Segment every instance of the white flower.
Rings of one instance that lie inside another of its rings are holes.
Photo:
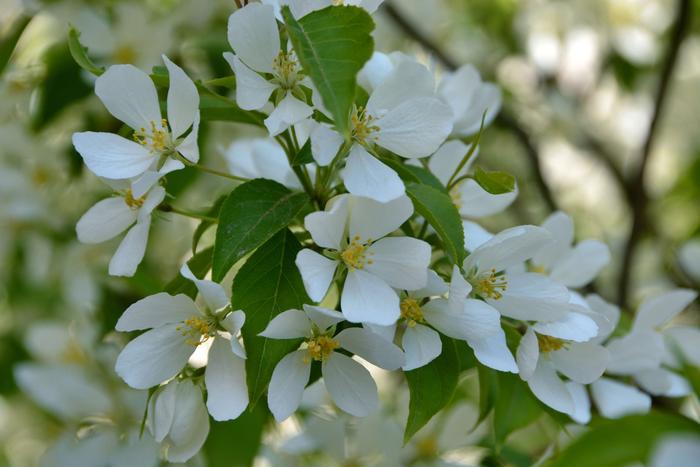
[[[425,286],[431,253],[430,245],[421,240],[407,237],[384,237],[399,228],[413,213],[413,205],[405,195],[385,205],[370,199],[348,195],[341,195],[329,201],[325,211],[315,212],[306,216],[305,226],[318,246],[326,249],[326,257],[310,249],[303,249],[297,254],[296,263],[301,273],[306,290],[313,301],[320,302],[325,295],[339,267],[347,272],[341,297],[341,309],[347,321],[389,325],[394,324],[400,315],[399,297],[394,289],[415,290]]]
[[[195,283],[207,306],[205,310],[199,309],[190,298],[182,294],[174,296],[164,293],[149,296],[131,305],[120,318],[116,326],[117,331],[132,331],[150,329],[127,344],[118,357],[115,370],[131,387],[143,389],[155,386],[177,375],[200,344],[213,339],[209,352],[205,378],[208,393],[207,406],[213,418],[217,420],[236,419],[248,405],[248,396],[245,375],[245,352],[237,338],[246,317],[242,311],[228,312],[230,305],[224,287],[211,281],[197,279],[185,264],[180,273]]]
[[[453,117],[453,134],[457,136],[469,136],[479,131],[485,113],[484,126],[490,125],[501,108],[502,98],[500,90],[495,84],[482,82],[481,78],[477,70],[471,65],[464,65],[454,72],[445,74],[440,82],[438,90],[440,96],[447,105],[452,109]]]
[[[191,458],[200,450],[207,438],[209,431],[209,417],[203,401],[201,390],[189,380],[174,380],[156,390],[149,402],[147,418],[147,425],[155,440],[161,444],[165,457],[168,461],[176,463],[185,462]]]
[[[574,288],[583,287],[593,280],[610,260],[610,252],[607,245],[597,240],[585,240],[573,246],[574,235],[573,222],[570,216],[559,211],[550,215],[541,226],[551,233],[553,242],[546,248],[539,251],[532,259],[534,269],[547,273],[549,277],[562,284]]]
[[[343,5],[360,6],[372,14],[382,4],[384,0],[262,0],[263,4],[274,6],[275,15],[282,22],[281,6],[289,6],[291,12],[294,17],[299,19],[314,11],[322,9],[332,5]]]
[[[112,115],[136,131],[132,140],[110,133],[82,132],[73,134],[73,144],[90,170],[99,176],[111,179],[125,179],[138,177],[145,174],[146,179],[135,188],[135,196],[139,197],[162,175],[185,167],[179,158],[183,157],[194,164],[199,160],[197,141],[199,120],[199,98],[195,85],[182,69],[163,56],[169,74],[170,84],[167,99],[167,120],[162,119],[156,88],[147,74],[131,65],[113,65],[96,80],[95,92]],[[183,138],[189,128],[193,129]]]
[[[693,433],[678,433],[664,436],[655,446],[650,458],[649,463],[649,467],[667,467],[690,466],[697,464],[700,454],[700,436]]]
[[[283,51],[280,46],[280,38],[273,6],[251,3],[237,10],[228,19],[228,40],[235,53],[225,52],[224,57],[230,65],[236,77],[236,101],[241,108],[247,110],[259,110],[265,106],[273,92],[280,91],[274,111],[265,120],[265,124],[271,136],[277,135],[293,125],[309,117],[314,110],[295,95],[303,98],[304,94],[299,86],[305,77],[293,51]],[[262,74],[269,74],[273,77],[268,79]]]
[[[585,328],[569,327],[566,339],[536,332],[530,326],[522,338],[516,354],[520,375],[528,384],[535,396],[553,409],[570,415],[575,418],[585,418],[585,416],[576,417],[577,409],[582,404],[577,401],[585,398],[585,404],[588,400],[582,385],[589,384],[599,379],[605,370],[609,357],[608,351],[601,344],[585,342],[592,338]],[[557,374],[562,374],[572,381],[564,382]],[[585,407],[581,412],[586,412]],[[596,327],[594,333],[598,333]]]
[[[115,237],[128,229],[127,233],[112,258],[109,265],[109,274],[117,276],[133,276],[144,256],[147,244],[153,210],[165,199],[165,189],[161,186],[156,186],[150,189],[147,193],[136,197],[127,182],[111,181],[110,185],[116,190],[118,195],[98,202],[85,213],[79,220],[76,226],[77,235],[80,242],[90,244],[102,243]]]
[[[335,350],[343,348],[384,369],[395,370],[404,364],[404,356],[400,349],[390,342],[369,330],[362,328],[347,328],[335,335],[336,325],[346,319],[340,312],[319,307],[305,305],[303,310],[288,310],[275,317],[260,335],[271,339],[305,339],[304,347],[285,356],[274,369],[268,390],[268,405],[276,420],[281,421],[289,417],[299,407],[304,389],[309,379],[312,360],[321,362],[321,369],[325,385],[333,401],[343,410],[355,416],[366,416],[377,408],[378,400],[376,384],[367,370],[360,363]]]
[[[408,57],[399,62],[395,68],[384,77],[370,95],[366,107],[356,109],[352,118],[352,136],[354,143],[346,160],[341,176],[349,192],[355,195],[368,197],[384,203],[393,200],[404,194],[405,188],[397,173],[368,152],[375,145],[393,152],[404,158],[419,158],[428,156],[437,150],[451,131],[451,114],[449,108],[436,97],[432,73],[423,65]],[[332,140],[327,131],[311,133],[311,141],[320,150],[313,155],[321,165],[334,158],[342,139]],[[322,146],[319,142],[319,136],[330,142]]]
[[[498,194],[492,194],[488,192],[472,178],[467,178],[456,185],[450,190],[450,194],[461,215],[470,218],[478,218],[490,216],[501,212],[509,206],[516,198],[518,194],[517,184],[513,192]],[[431,157],[429,161],[429,167],[432,173],[446,186],[463,157],[470,151],[471,147],[458,140],[452,140],[443,144]],[[477,157],[479,149],[477,147],[468,161],[454,178],[454,180],[468,173]]]

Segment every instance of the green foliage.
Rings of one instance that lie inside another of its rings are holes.
[[[208,437],[203,449],[209,466],[242,467],[253,465],[253,461],[261,446],[263,431],[267,423],[271,418],[265,404],[258,404],[254,409],[245,412],[237,419],[229,421],[212,423]],[[235,448],[232,448],[232,442],[235,442]]]
[[[406,183],[413,183],[424,184],[442,192],[447,193],[446,189],[442,184],[439,179],[428,170],[424,168],[410,165],[403,164],[397,161],[389,159],[383,159],[381,161],[396,171],[400,178]]]
[[[474,178],[479,185],[490,194],[502,194],[514,191],[515,187],[515,178],[509,173],[498,171],[486,171],[477,166],[476,168]]]
[[[495,442],[497,447],[503,444],[511,433],[530,424],[543,414],[540,404],[531,392],[527,384],[520,379],[518,375],[490,370],[491,372],[496,374],[496,380],[498,384],[496,391],[493,422]]]
[[[292,167],[306,164],[314,162],[314,161],[311,149],[311,139],[309,138],[306,142],[300,149],[292,158],[289,162]]]
[[[202,121],[221,121],[250,124],[255,125],[261,125],[265,117],[261,113],[254,111],[248,111],[241,109],[234,102],[220,96],[209,93],[201,93],[200,98],[200,113]]]
[[[82,45],[79,39],[80,35],[79,31],[73,27],[71,27],[68,34],[68,45],[71,55],[76,63],[85,70],[96,76],[100,76],[105,71],[103,67],[98,66],[91,60],[87,54],[88,49]]]
[[[644,415],[633,415],[615,420],[598,419],[592,424],[591,429],[573,442],[565,449],[548,466],[553,467],[588,467],[594,465],[598,467],[616,467],[637,462],[644,463],[648,458],[655,446],[656,442],[666,435],[684,433],[694,433],[700,436],[700,424],[680,415],[663,412],[653,411]]]
[[[16,46],[16,45],[25,29],[31,20],[31,16],[19,16],[12,25],[9,30],[0,40],[0,76],[8,64]]]
[[[246,321],[242,333],[247,355],[246,365],[247,381],[251,404],[255,404],[267,387],[275,366],[285,355],[296,348],[300,342],[296,340],[286,340],[268,339],[258,335],[276,315],[289,309],[299,308],[309,300],[305,292],[300,274],[295,264],[295,259],[301,245],[291,232],[285,229],[273,236],[252,255],[234,278],[232,303],[233,309],[243,309],[246,314]]]
[[[442,336],[442,354],[425,366],[409,371],[405,371],[405,375],[410,394],[409,412],[404,434],[404,442],[408,442],[429,420],[450,402],[457,386],[459,375],[459,359],[454,342],[449,338]]]
[[[348,138],[350,134],[349,120],[356,89],[356,75],[372,54],[374,45],[371,33],[374,28],[374,22],[368,13],[362,8],[349,6],[333,6],[313,12],[298,20],[293,17],[289,8],[285,6],[282,11],[289,38],[304,70],[310,77],[318,90],[325,106],[334,118],[336,129]]]
[[[460,216],[449,195],[430,186],[416,183],[407,183],[406,188],[407,194],[411,199],[417,212],[425,218],[438,234],[443,244],[446,253],[454,264],[461,265],[465,257],[464,234]]]
[[[264,179],[256,179],[239,186],[231,192],[221,207],[215,241],[212,273],[214,281],[220,281],[236,262],[271,238],[276,233],[287,226],[301,211],[309,200],[307,193],[292,192],[279,183]]]

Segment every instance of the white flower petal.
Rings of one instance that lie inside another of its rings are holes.
[[[516,354],[516,359],[519,370],[520,377],[525,381],[529,380],[535,372],[539,358],[539,346],[536,334],[531,327],[528,327],[519,344]]]
[[[269,73],[273,72],[273,61],[280,51],[280,43],[278,27],[274,14],[274,10],[272,6],[253,3],[237,10],[229,17],[228,26],[228,41],[235,52],[247,66],[256,71]]]
[[[395,171],[371,155],[359,145],[355,144],[346,160],[345,168],[341,171],[341,176],[349,192],[356,196],[367,197],[382,203],[386,203],[401,197],[405,192],[405,186]]]
[[[601,242],[596,240],[587,240],[577,244],[571,251],[557,262],[550,272],[550,277],[555,280],[569,287],[576,288],[582,287],[591,282],[599,273],[603,267],[609,263],[610,259],[610,252],[608,246]]]
[[[72,140],[76,150],[82,157],[87,167],[98,176],[113,179],[125,179],[135,177],[143,173],[151,166],[157,155],[149,152],[144,146],[115,134],[96,132],[82,132],[73,134]]]
[[[652,329],[662,326],[684,310],[697,296],[697,292],[686,289],[677,289],[670,292],[645,300],[639,308],[633,326],[633,330]]]
[[[345,329],[333,338],[339,342],[341,347],[377,366],[386,370],[395,370],[399,368],[403,365],[405,360],[403,351],[391,342],[369,330],[359,327]]]
[[[541,401],[550,407],[560,412],[571,414],[575,411],[574,401],[566,386],[556,373],[553,367],[547,362],[541,360],[532,376],[527,382],[534,395]]]
[[[595,342],[603,342],[610,336],[617,326],[620,315],[620,311],[618,307],[605,301],[599,296],[595,294],[590,294],[585,297],[586,302],[593,312],[607,319],[601,320],[596,319],[599,329],[598,335],[592,340]]]
[[[428,165],[430,170],[440,181],[444,185],[446,185],[461,161],[468,153],[472,147],[459,140],[451,140],[444,142],[440,147],[430,158]],[[471,165],[478,155],[479,149],[477,148],[468,162],[462,168],[455,178],[464,175],[468,172]]]
[[[461,203],[459,207],[459,211],[461,215],[474,218],[487,217],[501,212],[511,205],[518,195],[518,190],[517,185],[512,192],[497,194],[492,194],[488,192],[483,188],[473,179],[467,179],[457,187]]]
[[[424,287],[427,283],[427,275],[431,257],[431,246],[424,241],[408,237],[387,237],[380,240],[370,246],[366,252],[369,262],[364,265],[364,270],[379,277],[392,287],[404,290],[415,290]]]
[[[428,273],[427,282],[425,286],[417,290],[411,291],[409,295],[414,298],[426,298],[430,297],[441,296],[448,292],[449,289],[447,283],[433,270],[429,268]]]
[[[209,416],[203,401],[201,390],[188,380],[179,383],[177,388],[176,409],[171,430],[168,436],[170,442],[167,451],[167,458],[170,462],[177,463],[185,462],[194,456],[200,450],[208,436],[209,430]]]
[[[564,317],[568,310],[569,305],[568,301],[569,293],[566,287],[556,283],[548,278],[536,273],[519,274],[507,275],[507,288],[500,299],[487,299],[487,302],[497,309],[503,315],[516,319],[532,321],[540,320],[547,321],[555,321]]]
[[[115,328],[117,331],[124,332],[153,328],[167,324],[182,322],[193,316],[198,316],[200,313],[192,300],[187,296],[183,294],[179,294],[174,296],[164,292],[146,297],[136,302],[127,308],[117,322]]]
[[[575,342],[587,342],[598,334],[598,326],[592,318],[581,313],[572,312],[568,312],[560,319],[556,321],[546,322],[538,322],[533,325],[534,330],[541,334]]]
[[[224,57],[231,67],[236,77],[236,102],[241,109],[248,110],[257,110],[263,108],[268,101],[272,93],[277,88],[274,84],[270,82],[244,64],[237,56],[229,52],[225,52]]]
[[[340,250],[340,244],[344,237],[348,215],[348,197],[339,197],[330,207],[326,206],[326,211],[319,211],[311,213],[304,218],[304,225],[311,235],[312,238],[316,244],[324,248],[329,248],[335,250]]]
[[[445,140],[452,130],[452,118],[450,108],[437,99],[428,97],[407,100],[378,119],[373,123],[381,129],[373,135],[379,145],[403,157],[410,158],[424,157],[434,153]]]
[[[301,274],[305,288],[310,298],[315,302],[319,302],[324,298],[333,279],[338,263],[323,256],[310,249],[302,249],[297,255],[295,262]]]
[[[648,412],[651,406],[651,397],[634,387],[608,378],[601,378],[591,385],[591,390],[593,399],[601,415],[607,418],[619,418],[626,415],[638,413],[644,413]]]
[[[462,114],[454,124],[454,134],[464,136],[468,136],[478,132],[481,127],[482,117],[484,117],[484,127],[488,126],[495,118],[499,111],[502,104],[502,95],[500,89],[492,83],[482,83],[475,95],[466,113]]]
[[[384,325],[389,325],[394,323],[400,316],[399,299],[395,291],[381,279],[363,270],[353,269],[348,271],[341,297],[341,308],[348,321],[357,323],[362,322]]]
[[[329,358],[322,363],[322,373],[325,384],[331,397],[338,407],[352,415],[360,417],[365,416],[376,410],[378,405],[377,387],[369,372],[359,363],[344,355],[334,351]]]
[[[321,330],[325,330],[338,323],[345,320],[343,314],[337,311],[318,306],[305,305],[303,307],[304,311],[309,319]]]
[[[283,132],[291,126],[296,124],[309,117],[313,112],[313,108],[295,97],[289,92],[276,107],[273,112],[263,121],[270,134],[273,137]]]
[[[667,347],[671,347],[672,357],[676,357],[675,352],[681,352],[680,357],[685,360],[688,364],[695,366],[700,367],[700,329],[688,326],[675,326],[665,330],[664,335]],[[674,365],[676,359],[674,358]]]
[[[165,174],[160,171],[148,170],[131,183],[132,197],[138,199],[147,193]],[[185,166],[179,161],[168,159],[168,162],[174,163],[177,162],[183,167]]]
[[[169,379],[175,375],[183,368],[190,356],[196,348],[186,343],[186,338],[178,329],[180,324],[172,323],[150,330],[129,342],[119,355],[116,362],[115,371],[130,386],[137,389],[146,389],[157,385]]]
[[[230,301],[226,291],[223,286],[215,282],[208,280],[202,280],[197,278],[191,271],[187,263],[184,263],[180,270],[181,275],[195,284],[199,292],[210,310],[211,311],[217,311],[229,305]]]
[[[163,54],[162,58],[168,70],[169,80],[169,88],[167,98],[167,103],[168,123],[171,129],[173,139],[179,138],[193,124],[195,116],[198,112],[199,104],[199,95],[193,82],[180,67],[175,64],[167,57]]]
[[[120,234],[135,222],[137,217],[137,211],[130,208],[122,197],[114,197],[102,200],[92,207],[81,217],[76,226],[77,235],[80,242],[91,244],[100,243],[110,239]]]
[[[125,276],[129,277],[133,276],[145,253],[150,225],[150,217],[148,219],[135,225],[129,230],[111,259],[109,266],[109,274],[113,276]]]
[[[479,247],[493,238],[493,234],[489,232],[480,225],[474,222],[466,220],[462,220],[462,225],[465,237],[465,249],[470,252],[474,251]]]
[[[357,79],[358,84],[365,89],[368,93],[372,93],[386,77],[390,74],[394,67],[394,66],[389,56],[381,52],[375,51],[370,59],[365,64],[358,74]]]
[[[424,97],[430,97],[434,96],[435,86],[432,73],[426,66],[414,60],[402,60],[393,70],[389,72],[369,97],[366,108],[371,115],[378,116],[388,112],[398,107],[409,99]]]
[[[248,392],[246,382],[245,361],[233,354],[228,340],[222,337],[216,337],[209,351],[208,363],[205,372],[205,382],[207,389],[207,407],[209,412],[216,421],[236,419],[248,405]]]
[[[200,119],[200,114],[198,110],[194,116],[194,120],[192,125],[192,129],[182,142],[176,148],[179,153],[188,160],[193,163],[197,163],[199,160],[199,154],[198,139]],[[184,167],[184,164],[180,161],[173,160],[172,163],[169,159],[160,170],[161,174],[180,169]]]
[[[280,422],[284,420],[294,413],[301,402],[303,391],[309,379],[311,365],[305,361],[308,353],[304,350],[298,350],[287,355],[278,363],[273,372],[268,389],[268,406],[276,421]]]
[[[302,310],[290,309],[279,314],[273,318],[259,335],[260,336],[275,339],[294,339],[309,336],[311,331],[311,324],[307,316]]]
[[[646,331],[632,332],[620,338],[612,339],[607,345],[610,355],[610,360],[607,367],[607,371],[613,374],[624,375],[632,375],[640,371],[644,370],[657,368],[661,363],[662,356],[664,352],[664,345],[662,337],[658,333]]]
[[[133,129],[138,130],[142,128],[149,129],[152,123],[160,128],[162,118],[155,86],[147,74],[132,65],[111,65],[95,82],[95,92],[110,113]],[[127,177],[112,177],[116,178],[129,178]]]
[[[265,178],[273,180],[293,189],[301,189],[301,185],[296,175],[293,171],[282,148],[275,140],[268,138],[244,138],[236,140],[225,150],[224,154],[230,173],[236,175],[247,178]]]
[[[335,157],[343,142],[343,137],[337,132],[325,124],[317,123],[312,131],[310,135],[312,155],[317,164],[322,167],[328,166]]]
[[[350,204],[349,235],[352,240],[357,236],[362,243],[371,240],[375,241],[398,229],[413,213],[413,204],[407,196],[401,196],[396,199],[387,203],[382,203],[369,198],[357,197],[350,197]]]
[[[574,411],[570,415],[573,420],[580,424],[586,424],[591,420],[590,405],[590,400],[584,386],[578,383],[571,381],[565,383],[566,387],[571,395],[574,405]]]
[[[526,225],[510,228],[502,231],[480,246],[468,257],[464,265],[466,271],[477,265],[482,272],[492,269],[499,271],[518,264],[533,257],[539,250],[548,245],[551,240],[551,235],[544,228],[533,226]]]
[[[175,409],[177,392],[177,382],[171,382],[157,389],[149,402],[147,418],[149,428],[156,442],[160,443],[164,440],[171,428],[175,413]]]
[[[453,113],[455,119],[459,119],[466,114],[472,103],[482,83],[480,74],[472,64],[467,64],[462,66],[454,72],[445,74],[442,79],[439,86],[439,93],[444,102],[449,105]]]
[[[589,384],[598,379],[604,372],[609,359],[609,354],[606,348],[600,345],[585,342],[583,343],[571,343],[568,348],[563,349],[551,352],[550,357],[552,362],[557,370],[569,378],[581,384]]]
[[[655,446],[649,462],[649,467],[670,467],[689,466],[696,465],[700,457],[700,435],[689,433],[677,433],[673,434],[665,435]]]
[[[418,324],[414,327],[406,327],[401,343],[405,353],[405,363],[402,369],[408,371],[421,367],[429,363],[440,355],[442,351],[442,343],[439,334],[429,327]]]
[[[634,379],[643,389],[651,394],[658,396],[675,397],[680,397],[690,394],[691,388],[687,381],[677,374],[663,368],[640,371],[634,375]]]
[[[466,281],[457,265],[454,265],[453,268],[449,290],[448,302],[450,310],[458,313],[463,311],[466,301],[472,290],[472,287],[470,283]]]

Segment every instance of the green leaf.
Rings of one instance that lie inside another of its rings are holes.
[[[296,349],[301,342],[297,340],[288,340],[268,339],[258,335],[276,315],[289,309],[299,308],[308,301],[300,274],[295,264],[295,259],[301,245],[291,232],[285,229],[271,238],[254,253],[236,275],[233,282],[233,309],[242,309],[246,314],[246,321],[242,333],[247,353],[246,363],[248,388],[252,405],[257,401],[266,389],[275,366],[286,354]]]
[[[442,192],[447,193],[445,186],[429,171],[422,167],[407,165],[395,160],[383,158],[381,161],[396,171],[399,176],[404,182],[408,183],[412,182],[427,185]]]
[[[592,424],[591,429],[570,444],[549,466],[554,467],[588,467],[594,465],[598,467],[614,467],[639,463],[645,463],[659,439],[667,435],[683,433],[694,433],[700,436],[700,424],[680,415],[664,412],[653,411],[644,415],[633,415],[615,420],[598,419]]]
[[[219,282],[236,262],[268,240],[276,233],[287,226],[303,209],[309,198],[305,193],[292,192],[279,183],[265,179],[255,179],[239,186],[231,192],[221,207],[214,248],[213,267],[213,280]]]
[[[495,404],[498,392],[498,379],[496,371],[477,362],[477,367],[479,383],[479,413],[478,424],[489,415]]]
[[[18,42],[22,34],[32,18],[31,16],[26,16],[22,15],[17,18],[4,36],[0,40],[0,76],[8,64]]]
[[[305,72],[309,75],[320,94],[325,106],[334,118],[336,129],[348,138],[350,134],[349,120],[356,90],[356,75],[373,54],[374,44],[371,34],[375,24],[365,9],[351,6],[331,6],[311,13],[298,20],[293,17],[289,8],[285,6],[282,11],[288,34],[297,56]]]
[[[518,376],[511,373],[496,372],[498,381],[497,394],[495,400],[493,421],[496,446],[500,446],[511,433],[530,424],[544,413],[538,401],[531,392],[528,386]]]
[[[311,149],[311,139],[309,138],[299,151],[294,155],[290,161],[290,166],[298,166],[314,162]]]
[[[506,172],[494,171],[486,171],[477,166],[476,168],[474,177],[476,181],[483,189],[492,194],[502,194],[514,191],[515,187],[515,180],[514,176]]]
[[[195,276],[199,278],[203,278],[212,266],[212,258],[213,248],[209,247],[194,255],[187,263],[190,269]],[[192,298],[196,297],[198,291],[193,282],[178,273],[164,288],[164,291],[172,295],[183,294],[190,296]]]
[[[445,251],[454,264],[461,265],[465,257],[464,234],[460,215],[452,201],[449,195],[430,186],[414,183],[407,183],[406,188],[407,194],[411,199],[417,212],[424,217],[435,230],[442,241]]]
[[[104,67],[99,67],[91,60],[87,54],[87,48],[79,41],[80,33],[76,28],[71,27],[68,34],[68,44],[70,52],[74,60],[80,67],[94,75],[99,76],[105,72]]]
[[[195,231],[193,235],[192,246],[192,252],[195,253],[199,242],[202,236],[209,228],[215,224],[215,222],[211,220],[205,219],[200,222]],[[214,218],[218,218],[220,211],[221,207],[226,199],[226,196],[220,196],[216,201],[207,211],[205,214],[208,217]]]
[[[410,394],[409,411],[407,422],[404,434],[404,442],[410,440],[429,420],[449,403],[455,391],[459,375],[459,360],[454,343],[451,339],[442,336],[442,352],[440,356],[425,366],[404,373],[408,384]]]
[[[213,423],[206,441],[203,447],[203,452],[205,453],[208,465],[214,466],[243,467],[253,465],[254,460],[260,449],[263,432],[266,424],[271,418],[267,408],[264,404],[260,404],[251,410],[245,412],[235,420]],[[231,450],[231,440],[235,440],[236,448]]]

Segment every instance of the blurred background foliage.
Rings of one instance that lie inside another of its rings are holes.
[[[482,136],[481,165],[517,176],[520,194],[517,202],[504,214],[485,220],[492,231],[518,223],[539,223],[556,208],[573,215],[579,238],[597,237],[610,244],[614,259],[591,289],[629,311],[649,294],[677,286],[697,288],[700,278],[700,0],[388,0],[377,15],[376,43],[378,51],[402,50],[416,55],[439,72],[472,62],[485,78],[501,85],[505,97],[502,115]],[[35,340],[38,326],[51,327],[79,341],[88,355],[100,345],[117,349],[121,338],[111,333],[116,319],[128,305],[147,294],[158,292],[175,276],[181,262],[189,257],[195,222],[162,212],[154,226],[145,262],[131,279],[107,277],[106,266],[115,244],[79,245],[73,229],[80,214],[108,192],[95,176],[86,172],[69,138],[77,130],[119,131],[119,124],[107,113],[92,93],[93,79],[73,62],[66,39],[70,24],[77,28],[94,61],[100,65],[131,63],[146,70],[161,64],[162,53],[182,64],[192,77],[204,79],[231,75],[221,53],[227,50],[226,21],[235,4],[231,1],[148,0],[144,1],[0,0],[0,445],[0,464],[31,467],[60,434],[67,422],[38,407],[17,388],[12,370],[19,361],[40,360],[52,344],[50,332]],[[245,415],[245,420],[214,425],[202,459],[227,459],[226,465],[248,465],[257,451],[260,430],[266,422],[263,410]],[[167,188],[180,205],[204,212],[230,185],[190,169],[168,175]],[[200,142],[207,165],[224,169],[223,152],[236,137],[260,136],[241,124],[204,122]],[[488,462],[526,465],[542,453],[544,434],[553,427],[539,424],[520,433],[523,440]],[[473,382],[466,382],[465,397],[475,399]],[[237,453],[231,454],[231,438],[239,440]],[[206,234],[202,245],[212,242]]]

